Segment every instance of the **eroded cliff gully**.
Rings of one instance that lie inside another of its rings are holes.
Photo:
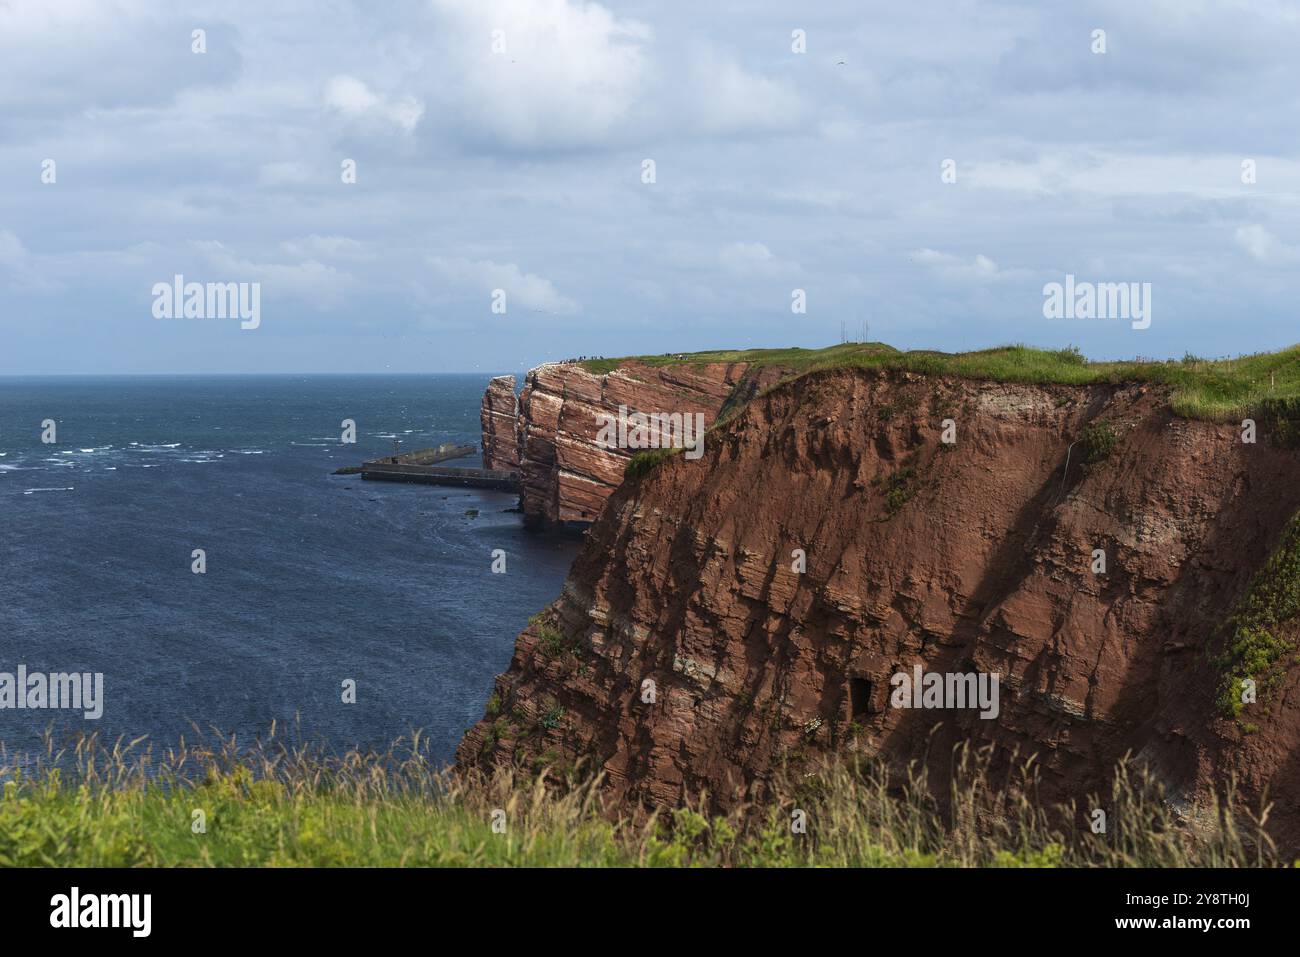
[[[498,678],[488,714],[466,734],[457,753],[460,767],[586,759],[605,771],[617,796],[648,805],[672,805],[705,789],[724,807],[750,786],[760,791],[780,762],[855,751],[902,761],[920,754],[937,723],[928,753],[944,756],[957,740],[990,743],[1001,757],[1039,755],[1045,797],[1078,799],[1105,787],[1115,761],[1129,751],[1165,784],[1176,806],[1192,809],[1232,774],[1254,795],[1268,789],[1279,834],[1295,843],[1300,802],[1300,728],[1296,668],[1273,691],[1252,735],[1216,712],[1212,637],[1300,504],[1296,452],[1242,444],[1235,428],[1176,418],[1159,391],[1140,386],[1035,386],[930,378],[907,373],[841,370],[810,375],[753,398],[739,414],[709,434],[699,461],[676,455],[614,491],[594,525],[558,599],[519,636],[509,670]],[[889,706],[890,675],[919,663],[928,671],[999,673],[1001,713],[991,721],[967,712],[908,710]],[[562,372],[538,371],[524,403],[559,415],[558,487],[584,460],[581,440],[564,434],[565,408],[607,404],[623,385],[613,375],[598,394]],[[1071,443],[1099,419],[1111,423],[1119,440],[1110,456],[1085,468]],[[956,444],[942,444],[940,421],[956,421]],[[1106,551],[1106,574],[1092,573],[1094,549]],[[617,473],[591,462],[607,486],[619,483]],[[806,551],[806,572],[792,571],[794,549]],[[643,703],[644,680],[655,682],[655,703]],[[528,431],[533,455],[546,425]]]

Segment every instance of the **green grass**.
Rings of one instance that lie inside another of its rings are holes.
[[[1288,448],[1300,448],[1300,397],[1285,397],[1262,403],[1257,412],[1258,426],[1260,430],[1278,444]]]
[[[1258,700],[1262,703],[1264,694],[1274,686],[1283,674],[1287,655],[1295,650],[1295,643],[1279,633],[1279,627],[1300,616],[1300,513],[1288,522],[1277,548],[1262,569],[1257,572],[1249,587],[1223,628],[1224,645],[1216,661],[1222,673],[1217,704],[1220,712],[1227,717],[1239,717],[1245,706],[1242,701],[1243,682],[1248,678],[1255,680]]]
[[[1026,798],[1038,788],[1034,761],[990,774],[990,751],[963,747],[954,752],[952,786],[933,787],[924,772],[890,773],[880,764],[849,759],[778,773],[767,798],[724,815],[707,813],[704,801],[690,801],[667,813],[631,815],[609,803],[597,780],[554,782],[545,774],[456,779],[433,765],[418,734],[381,754],[352,752],[335,758],[270,740],[240,749],[233,740],[156,752],[134,746],[101,747],[93,737],[60,756],[50,750],[33,769],[0,768],[0,866],[622,866],[631,867],[728,866],[1272,866],[1283,862],[1260,824],[1262,815],[1229,803],[1209,807],[1195,835],[1180,826],[1153,780],[1122,763],[1100,794],[1087,797],[1080,806],[1041,807]],[[1107,811],[1109,832],[1093,835],[1085,820],[1094,806]],[[797,810],[804,813],[806,833],[791,828]]]
[[[925,350],[901,352],[882,343],[846,343],[818,350],[793,348],[689,353],[679,360],[673,354],[587,361],[581,364],[590,371],[604,374],[632,359],[650,366],[723,362],[748,362],[758,367],[777,365],[796,375],[823,369],[860,368],[909,371],[925,374],[1019,383],[1070,385],[1148,383],[1169,388],[1172,410],[1185,417],[1227,422],[1254,415],[1266,428],[1300,441],[1300,345],[1279,351],[1211,361],[1186,355],[1182,360],[1107,362],[1089,362],[1075,349],[1045,350],[1016,345],[964,353],[947,353]]]
[[[625,467],[624,479],[634,479],[647,473],[669,457],[681,451],[681,449],[669,447],[642,451],[635,453]]]
[[[568,655],[578,656],[582,648],[581,640],[547,624],[539,624],[536,629],[538,634],[539,642],[538,648],[543,656],[552,659]]]
[[[719,350],[680,354],[644,355],[610,359],[586,360],[578,364],[594,374],[606,374],[626,363],[633,361],[650,367],[745,362],[756,368],[774,364],[795,371],[804,371],[816,364],[867,352],[878,351],[897,354],[897,350],[883,343],[847,343],[813,350],[796,347],[781,349]]]

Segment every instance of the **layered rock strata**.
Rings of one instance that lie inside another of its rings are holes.
[[[481,403],[481,426],[483,461],[483,468],[516,471],[519,467],[518,445],[516,435],[518,416],[518,399],[515,391],[516,379],[512,374],[492,378]]]
[[[729,400],[737,403],[779,379],[783,371],[775,366],[752,371],[747,363],[682,364],[651,366],[633,360],[606,374],[591,373],[577,363],[547,363],[528,372],[514,418],[514,465],[486,466],[518,468],[521,476],[521,507],[527,524],[532,527],[593,522],[622,478],[628,461],[637,450],[601,442],[602,414],[617,416],[621,406],[629,414],[703,415],[708,428]],[[490,457],[495,464],[510,461],[510,453],[505,450],[505,428],[513,406],[513,376],[493,379],[483,401],[485,465]],[[505,379],[510,380],[508,401]]]

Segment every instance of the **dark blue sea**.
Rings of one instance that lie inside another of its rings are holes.
[[[480,375],[0,378],[0,671],[103,672],[105,711],[97,722],[66,711],[0,710],[0,740],[11,754],[35,747],[42,730],[145,736],[163,745],[194,736],[191,724],[247,739],[267,733],[273,719],[332,749],[384,747],[414,728],[424,729],[438,758],[449,759],[463,731],[483,714],[494,676],[507,667],[515,637],[530,616],[558,595],[577,545],[525,533],[511,493],[363,481],[331,472],[392,451],[479,441],[478,404],[489,377]],[[342,419],[357,422],[356,445],[341,444]],[[56,421],[57,443],[41,444],[42,421]],[[506,574],[492,574],[492,550],[506,551]],[[206,551],[206,574],[191,572],[193,549]],[[342,703],[343,681],[356,681],[356,704]],[[477,456],[450,465],[481,465]]]

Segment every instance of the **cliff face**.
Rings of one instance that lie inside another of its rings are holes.
[[[512,374],[493,378],[490,382],[481,404],[481,423],[483,462],[483,468],[516,471],[519,467],[519,461],[516,434],[518,414],[518,401],[515,391],[516,380]]]
[[[711,425],[726,401],[739,389],[748,394],[778,379],[782,370],[768,367],[751,375],[746,363],[725,363],[653,367],[632,361],[607,374],[593,374],[576,364],[546,364],[530,371],[519,399],[516,444],[522,485],[521,505],[527,525],[538,526],[594,521],[623,476],[624,468],[636,449],[606,448],[597,443],[603,413],[617,415],[621,405],[630,412],[703,414],[706,425]]]
[[[610,788],[625,798],[665,806],[706,788],[722,806],[768,778],[778,763],[835,751],[879,752],[899,762],[921,754],[935,725],[928,753],[947,759],[948,745],[966,739],[992,744],[1002,759],[1038,753],[1047,797],[1079,800],[1105,788],[1114,762],[1130,750],[1184,802],[1195,802],[1233,773],[1255,793],[1268,786],[1275,820],[1294,838],[1300,816],[1300,710],[1296,672],[1269,693],[1271,713],[1251,712],[1255,735],[1217,716],[1211,639],[1300,504],[1296,453],[1241,443],[1237,429],[1174,418],[1161,396],[1142,387],[1040,387],[926,378],[904,373],[838,371],[810,376],[755,400],[708,440],[697,462],[676,455],[617,490],[592,529],[558,600],[519,636],[512,663],[496,684],[497,709],[467,733],[457,753],[460,766],[587,758],[606,771]],[[975,710],[915,710],[890,706],[890,676],[919,664],[928,671],[998,673],[1001,681],[999,715],[983,720]],[[612,390],[578,378],[545,374],[533,382],[529,405],[590,411]],[[1110,456],[1085,467],[1077,439],[1099,419],[1112,423],[1118,442]],[[955,445],[940,442],[943,419],[956,422]],[[1105,573],[1093,573],[1096,548],[1105,551]],[[806,571],[796,572],[797,548],[806,552]],[[581,443],[564,442],[568,464]],[[541,500],[552,488],[533,477]]]

